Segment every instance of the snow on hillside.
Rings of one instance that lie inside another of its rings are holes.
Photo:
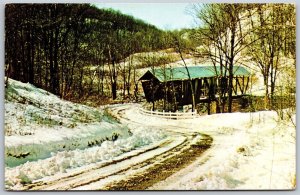
[[[129,129],[119,124],[112,118],[106,115],[104,111],[82,105],[76,104],[66,101],[61,100],[56,96],[34,86],[9,79],[9,84],[5,94],[5,143],[6,155],[5,162],[7,166],[15,166],[25,162],[48,157],[50,156],[52,152],[76,149],[76,148],[83,149],[90,145],[95,145],[104,141],[107,139],[111,140],[120,137],[129,137]]]
[[[44,90],[38,88],[28,83],[22,83],[9,78],[9,84],[5,94],[5,183],[6,189],[20,189],[22,185],[31,181],[60,173],[71,171],[75,168],[102,161],[108,161],[122,154],[158,141],[163,139],[167,136],[158,129],[152,129],[148,131],[144,128],[130,129],[126,126],[120,123],[110,115],[108,111],[104,109],[98,109],[62,100],[56,96]]]
[[[5,133],[8,137],[6,141],[7,146],[13,146],[25,144],[29,143],[26,141],[32,141],[32,136],[37,143],[43,142],[56,141],[66,138],[77,136],[74,132],[75,130],[82,129],[77,133],[83,133],[87,135],[90,133],[86,126],[101,122],[104,129],[110,129],[112,124],[116,122],[104,115],[104,111],[78,104],[74,104],[70,102],[61,100],[56,96],[44,90],[35,87],[27,82],[27,84],[9,79],[9,84],[5,94]],[[42,136],[44,132],[48,136]]]

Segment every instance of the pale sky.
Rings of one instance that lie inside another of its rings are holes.
[[[194,19],[192,15],[187,13],[188,8],[190,7],[190,3],[96,3],[95,5],[100,8],[110,8],[121,11],[122,13],[130,15],[143,20],[148,23],[152,24],[163,30],[171,30],[183,28],[190,28],[195,26]]]

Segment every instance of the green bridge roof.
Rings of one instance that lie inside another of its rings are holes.
[[[220,76],[221,75],[220,70],[220,66],[192,66],[185,68],[186,67],[166,68],[167,69],[160,68],[152,70],[147,71],[140,79],[141,80],[147,80],[149,73],[153,75],[155,77],[161,82],[180,80],[188,80],[189,78],[187,70],[188,69],[190,76],[191,79],[210,77]],[[234,66],[233,69],[234,76],[250,76],[250,74],[246,69],[246,68],[239,66]],[[224,69],[222,70],[224,77]],[[228,75],[228,70],[227,72],[227,77]]]

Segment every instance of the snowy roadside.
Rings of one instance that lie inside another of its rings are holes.
[[[133,105],[132,108],[127,110],[126,117],[134,121],[144,121],[145,125],[158,126],[172,126],[174,131],[186,131],[206,133],[212,136],[214,140],[212,148],[208,151],[199,159],[189,166],[175,174],[166,180],[158,183],[149,189],[162,190],[180,189],[185,190],[210,190],[233,189],[291,189],[295,188],[296,165],[296,128],[290,123],[283,122],[278,121],[275,111],[266,111],[251,113],[238,113],[216,114],[208,116],[202,116],[195,119],[181,120],[171,120],[145,116],[138,114],[139,105]]]
[[[104,141],[100,146],[96,146],[82,150],[77,149],[69,151],[65,151],[54,153],[50,157],[43,160],[39,160],[31,162],[27,162],[21,165],[11,168],[5,168],[6,183],[6,187],[13,189],[21,189],[23,184],[28,184],[35,180],[37,180],[48,176],[52,176],[56,174],[66,173],[70,173],[75,170],[73,168],[83,167],[90,164],[100,162],[108,162],[113,160],[117,157],[124,153],[129,152],[135,149],[142,148],[147,145],[154,144],[159,141],[166,137],[166,135],[159,131],[152,130],[147,132],[152,132],[150,133],[145,133],[145,128],[138,128],[140,129],[135,129],[135,133],[131,136],[127,138],[121,138],[115,141]]]
[[[5,109],[5,188],[12,190],[22,189],[23,185],[29,184],[36,180],[64,173],[68,173],[98,162],[107,162],[112,160],[125,153],[138,149],[153,145],[166,138],[166,135],[158,129],[147,130],[145,127],[130,129],[125,125],[120,123],[115,119],[104,109],[98,109],[62,100],[50,93],[27,83],[23,83],[9,79],[9,85],[6,90]]]

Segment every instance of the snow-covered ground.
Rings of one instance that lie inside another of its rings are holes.
[[[5,185],[7,189],[20,189],[22,185],[44,177],[71,171],[75,168],[98,162],[109,161],[122,154],[130,151],[153,143],[163,139],[167,136],[158,129],[151,129],[151,132],[142,127],[140,128],[130,129],[125,125],[120,123],[110,115],[107,110],[94,108],[61,100],[54,95],[27,83],[23,83],[9,79],[9,85],[6,90],[5,105]]]
[[[201,116],[195,119],[174,120],[170,119],[162,119],[155,117],[144,116],[138,113],[139,105],[135,105],[128,109],[125,116],[136,122],[143,121],[145,125],[157,126],[172,125],[174,131],[186,131],[206,133],[212,136],[214,140],[212,147],[205,154],[192,164],[164,181],[158,183],[149,189],[162,190],[208,190],[235,189],[290,189],[295,188],[296,166],[296,128],[292,125],[291,121],[279,121],[276,113],[272,111],[264,111],[253,113],[235,113],[217,114],[206,116]]]

